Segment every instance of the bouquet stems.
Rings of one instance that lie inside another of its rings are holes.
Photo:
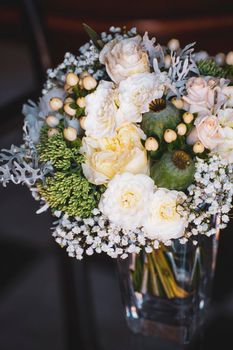
[[[131,275],[135,290],[144,294],[149,293],[155,296],[164,297],[169,299],[176,298],[183,298],[187,297],[189,293],[179,286],[177,281],[173,270],[168,260],[166,255],[167,249],[165,246],[161,246],[159,249],[145,255],[138,255],[134,257],[134,264],[131,264]]]

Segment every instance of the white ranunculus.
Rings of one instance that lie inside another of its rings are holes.
[[[97,185],[106,183],[118,173],[122,173],[128,171],[135,174],[141,173],[145,174],[148,173],[148,166],[147,153],[141,142],[141,138],[144,138],[144,135],[138,127],[132,124],[126,124],[117,129],[116,136],[99,138],[83,137],[82,142],[81,152],[85,157],[85,163],[82,165],[84,174],[88,181]]]
[[[61,99],[63,102],[66,96],[66,92],[61,88],[59,88],[55,87],[50,90],[43,96],[40,98],[38,106],[40,110],[40,115],[41,117],[45,117],[49,114],[54,114],[54,111],[52,111],[50,106],[49,103],[51,99],[56,97],[57,98]]]
[[[117,121],[118,125],[125,122],[141,122],[142,118],[142,113],[149,112],[149,104],[155,99],[161,98],[163,95],[165,90],[165,86],[164,82],[163,75],[159,75],[154,73],[139,73],[141,74],[136,74],[121,82],[119,86],[119,108],[117,114]]]
[[[99,205],[100,211],[114,224],[127,230],[132,230],[142,226],[143,220],[147,209],[149,197],[154,187],[154,182],[149,176],[141,174],[134,175],[130,173],[123,173],[115,176],[109,183],[107,189],[101,197]]]
[[[177,210],[177,206],[179,203],[179,199],[180,197],[184,198],[184,193],[160,188],[151,194],[147,211],[143,224],[145,233],[149,239],[165,242],[171,239],[179,238],[184,235],[185,229],[187,225],[187,219],[179,214]]]
[[[147,53],[143,50],[142,45],[142,37],[138,35],[134,37],[121,40],[115,39],[106,44],[100,53],[99,58],[100,62],[106,66],[107,73],[114,82],[118,83],[132,75],[139,73],[148,72],[150,71],[149,61]]]
[[[98,86],[96,90],[92,93],[86,96],[85,100],[86,106],[86,116],[84,124],[85,130],[87,136],[96,137],[113,136],[115,132],[116,124],[116,117],[117,107],[115,102],[117,98],[116,91],[113,83],[105,81],[101,81]]]

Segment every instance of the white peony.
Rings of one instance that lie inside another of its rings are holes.
[[[141,228],[145,216],[150,195],[154,187],[154,182],[149,176],[141,174],[134,175],[130,173],[123,173],[115,176],[109,183],[107,189],[101,197],[99,204],[100,211],[114,224],[127,230],[133,230],[140,226]]]
[[[143,223],[146,236],[150,239],[165,242],[171,239],[179,238],[184,235],[185,229],[187,226],[187,219],[183,216],[180,215],[177,209],[177,205],[179,204],[179,199],[181,195],[184,199],[184,193],[161,188],[156,190],[155,192],[151,194],[148,204],[147,215],[146,215]]]
[[[86,117],[84,122],[84,126],[85,130],[87,136],[96,137],[113,136],[115,132],[116,124],[116,117],[117,107],[115,102],[117,98],[116,91],[113,83],[105,81],[101,81],[98,86],[96,90],[92,93],[86,96],[85,100],[86,106]]]
[[[116,136],[100,138],[84,137],[82,140],[83,143],[80,151],[85,157],[85,163],[82,165],[84,174],[88,181],[97,185],[106,183],[118,173],[122,173],[127,171],[135,174],[140,173],[148,173],[148,166],[147,153],[141,142],[141,138],[145,138],[143,132],[136,126],[132,124],[126,124],[117,129]]]
[[[100,62],[106,66],[107,73],[114,82],[118,83],[132,75],[139,73],[148,72],[150,71],[149,61],[147,53],[142,49],[142,40],[141,36],[137,35],[138,36],[121,40],[115,39],[106,44],[100,53],[99,58]]]
[[[163,76],[158,74],[152,73],[139,73],[141,74],[136,74],[121,82],[119,86],[119,109],[117,113],[117,121],[118,125],[125,122],[141,122],[142,118],[142,113],[149,112],[149,104],[155,99],[161,98],[163,95],[165,90],[165,86]]]

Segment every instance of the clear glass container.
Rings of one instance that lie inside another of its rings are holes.
[[[195,236],[196,245],[194,245],[191,238],[186,244],[181,244],[178,240],[174,240],[171,246],[163,246],[149,254],[142,252],[137,255],[133,254],[126,260],[118,259],[118,268],[121,288],[126,318],[129,328],[135,333],[140,333],[145,335],[161,337],[182,344],[188,344],[192,336],[199,327],[201,327],[207,311],[211,296],[212,282],[214,274],[217,254],[219,230],[216,219],[213,223],[216,228],[216,235],[209,237],[202,235]]]

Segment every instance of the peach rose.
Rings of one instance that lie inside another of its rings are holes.
[[[210,150],[212,150],[218,146],[222,141],[221,128],[219,121],[217,117],[213,115],[209,115],[211,116],[201,116],[196,119],[195,123],[195,127],[188,136],[187,139],[187,143],[191,145],[195,143],[196,141],[200,140],[204,147]]]
[[[187,103],[187,109],[192,113],[200,112],[201,111],[211,109],[211,108],[214,104],[214,90],[210,87],[205,79],[201,77],[193,77],[188,80],[186,87],[187,89],[187,95],[183,96],[183,100]]]

